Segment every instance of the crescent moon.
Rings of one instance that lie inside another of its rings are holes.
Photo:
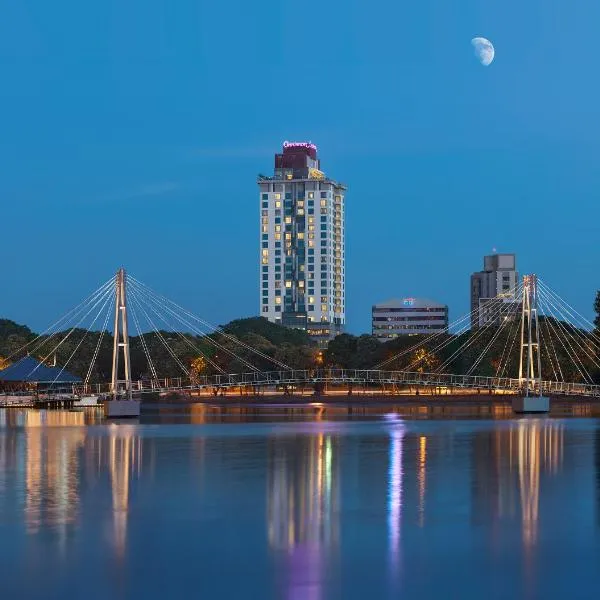
[[[487,66],[491,64],[494,59],[495,54],[495,50],[493,45],[488,39],[481,37],[474,37],[471,41],[476,56],[482,65]]]

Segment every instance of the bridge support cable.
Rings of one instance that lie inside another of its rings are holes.
[[[107,310],[106,315],[100,335],[91,361],[85,378],[84,383],[85,389],[89,384],[90,378],[97,360],[104,337],[107,330],[109,318],[110,318],[110,310]]]
[[[191,376],[191,371],[184,364],[174,351],[168,344],[147,311],[144,307],[137,293],[133,293],[132,298],[139,309],[144,315],[151,326],[154,332],[167,350],[170,355],[177,363],[189,379]],[[183,334],[175,329],[164,316],[157,311],[152,305],[147,304],[146,306],[153,312],[155,316],[165,324],[170,333],[173,333],[185,342],[189,344],[189,340],[187,340]],[[199,353],[204,357],[206,356],[192,344],[194,351]],[[214,362],[213,364],[219,369],[221,369]]]
[[[476,333],[472,334],[453,352],[451,356],[446,359],[435,371],[437,373],[441,373],[448,367],[465,351],[473,345],[488,332],[492,329],[496,329],[494,336],[498,333],[498,329],[504,326],[504,322],[500,327],[494,327],[490,321],[483,326],[477,329]],[[476,366],[480,363],[484,356],[480,355]],[[483,354],[489,349],[486,347]],[[471,374],[472,370],[470,370],[468,374]],[[492,340],[495,339],[493,336]]]
[[[436,369],[435,373],[440,373],[454,362],[457,357],[470,347],[487,332],[492,328],[496,327],[495,323],[496,319],[500,317],[504,308],[501,302],[488,314],[486,324],[483,326],[478,328],[476,332],[470,335],[466,341],[449,357]],[[501,323],[498,327],[499,329],[504,327],[508,321],[501,321]],[[520,285],[516,287],[515,295],[519,294],[521,290],[521,286]]]
[[[580,341],[585,346],[582,349],[592,350],[595,355],[600,348],[600,344],[596,342],[594,333],[584,328],[577,321],[573,322],[569,319],[572,318],[571,313],[555,301],[550,295],[545,292],[542,292],[547,304],[551,305],[557,313],[560,320],[568,325],[571,336]]]
[[[401,359],[417,350],[421,347],[427,346],[435,340],[443,336],[451,336],[450,341],[445,337],[440,344],[436,348],[447,345],[457,337],[468,331],[470,325],[462,325],[456,329],[456,324],[453,324],[434,334],[431,334],[421,341],[398,353],[373,366],[373,369],[381,369],[392,363]],[[450,333],[450,328],[454,326],[455,329],[455,333]]]
[[[427,350],[428,354],[435,354],[443,350],[448,346],[455,342],[461,336],[468,331],[468,327],[466,326],[453,334],[445,332],[446,337],[442,339],[440,343],[429,350]],[[374,369],[379,369],[384,366],[388,365],[392,362],[400,359],[410,353],[413,353],[421,348],[427,348],[428,346],[435,338],[427,338],[421,342],[415,344],[409,348],[395,356],[375,366]],[[410,370],[418,365],[422,359],[413,359],[405,368],[406,370]]]
[[[136,329],[137,334],[140,338],[143,349],[151,372],[154,380],[158,380],[158,376],[152,359],[143,334],[133,305],[131,307],[131,312],[134,322]],[[133,294],[130,295],[133,301]]]
[[[551,320],[548,321],[555,334],[569,357],[576,367],[582,378],[587,383],[593,383],[593,379],[587,370],[582,360],[573,347],[572,340],[578,343],[575,337],[571,335],[560,318],[554,317],[552,310],[555,307],[549,302],[544,294],[540,294],[540,299],[541,305],[545,313],[551,315]]]
[[[564,317],[563,313],[559,313],[559,318],[555,319],[558,327],[564,334],[565,338],[569,344],[569,346],[573,351],[573,357],[570,359],[581,366],[581,370],[585,372],[590,383],[593,383],[594,379],[589,372],[590,365],[586,365],[582,356],[585,355],[596,368],[600,369],[600,363],[596,355],[596,349],[594,345],[590,348],[589,344],[591,343],[588,337],[584,336],[577,328],[567,321],[567,326],[563,321]],[[573,345],[578,347],[580,354],[573,347]]]
[[[559,381],[558,373],[557,372],[553,358],[549,351],[548,346],[552,341],[550,336],[546,339],[543,332],[543,323],[541,323],[539,331],[540,333],[540,340],[541,344],[542,352],[545,350],[549,362],[552,370],[554,374],[554,380]]]
[[[561,306],[565,307],[566,311],[575,321],[582,324],[581,328],[587,332],[599,345],[600,343],[600,336],[595,331],[595,325],[588,319],[576,310],[546,284],[540,280],[540,286],[542,291]]]
[[[45,363],[71,336],[75,330],[79,328],[88,316],[96,309],[99,304],[103,303],[106,299],[110,297],[113,290],[109,287],[100,297],[96,299],[92,305],[78,321],[73,326],[66,334],[58,344],[54,346],[48,354],[42,358],[40,363],[28,374],[28,378],[37,370],[41,364]]]
[[[543,284],[542,289],[548,303],[551,303],[556,309],[564,320],[569,323],[569,328],[574,330],[581,343],[579,345],[596,368],[600,368],[598,362],[600,359],[600,337],[594,330],[595,325],[578,312],[545,284]]]
[[[441,373],[457,357],[465,350],[469,347],[488,330],[492,327],[491,320],[482,327],[478,328],[476,333],[470,335],[452,355],[452,356],[435,369],[433,373]],[[458,335],[452,335],[444,340],[432,349],[428,351],[428,353],[435,354],[440,352],[447,347],[460,340],[461,336],[467,331],[465,330]],[[408,365],[407,370],[410,370],[417,367],[418,365],[423,359],[419,358]],[[491,313],[490,317],[494,319],[499,315],[501,308],[499,307]]]
[[[290,366],[260,351],[239,339],[235,336],[230,334],[221,327],[214,325],[192,313],[171,300],[159,294],[140,281],[133,279],[134,283],[144,292],[157,304],[166,309],[165,304],[171,307],[169,310],[176,313],[175,309],[180,311],[190,319],[200,324],[213,333],[217,333],[237,345],[248,350],[258,356],[285,370],[292,370]],[[200,331],[200,335],[204,336],[214,344],[215,341],[205,332]],[[235,357],[240,361],[240,356]],[[224,346],[222,349],[227,350]]]
[[[92,329],[100,316],[106,309],[111,299],[110,289],[102,306],[88,327],[73,351],[66,361],[64,363],[61,368],[59,372],[54,379],[53,384],[55,384],[59,379],[59,378],[65,370],[79,349],[89,333]],[[107,314],[110,315],[110,311],[107,311]],[[90,369],[91,369],[93,365],[91,362]]]
[[[579,363],[574,352],[564,341],[558,326],[554,326],[559,322],[545,306],[543,299],[541,302],[541,306],[545,313],[546,318],[545,319],[549,328],[549,334],[558,340],[563,349],[570,360],[575,366],[581,377],[585,381],[587,381],[586,377],[580,368]],[[559,365],[560,367],[560,360]],[[562,373],[562,366],[561,371]]]
[[[457,336],[467,331],[470,325],[472,314],[477,311],[472,311],[462,316],[437,332],[429,335],[423,340],[373,366],[373,369],[380,369],[416,350],[424,345],[432,342],[436,339],[444,335],[449,335],[452,328],[457,329]]]
[[[165,297],[159,294],[144,284],[136,280],[142,291],[150,297],[154,303],[174,316],[178,314],[169,305],[180,311],[190,319],[199,323],[208,329],[211,333],[216,333],[231,341],[235,344],[252,352],[261,358],[265,359],[285,370],[293,370],[288,365],[256,349],[240,340],[236,337],[228,333],[221,327],[215,326],[195,315],[186,309]],[[210,337],[211,334],[201,330],[196,326],[179,316],[177,316],[178,320],[194,330],[194,332],[203,337],[212,344],[230,354],[239,360],[244,360],[239,357],[226,348],[218,344],[214,339]],[[253,365],[252,369],[257,369]]]
[[[597,360],[600,360],[600,337],[594,330],[594,324],[580,314],[546,285],[543,285],[542,290],[547,302],[552,304],[560,314],[561,318],[565,320],[578,336],[584,347],[584,352],[594,364],[598,368]]]
[[[226,347],[218,343],[185,319],[168,307],[164,306],[159,302],[148,296],[146,292],[133,283],[138,303],[142,302],[174,333],[187,345],[196,352],[218,371],[222,374],[226,374],[225,370],[221,367],[196,345],[191,342],[181,331],[176,330],[174,325],[160,311],[164,311],[169,314],[191,331],[218,349],[230,355],[252,370],[259,371],[259,369]]]
[[[558,372],[560,375],[560,381],[564,381],[564,376],[561,365],[553,338],[550,332],[549,325],[549,321],[548,323],[545,318],[542,325],[546,325],[546,332],[549,339],[549,344],[552,349],[554,358]]]
[[[542,295],[547,303],[557,311],[559,316],[559,321],[570,337],[587,356],[598,369],[600,365],[597,361],[598,348],[595,343],[591,332],[583,331],[575,324],[571,323],[560,306],[557,307],[552,298],[544,291]],[[563,324],[568,323],[568,328]]]
[[[149,305],[157,317],[161,319],[171,330],[174,333],[187,345],[197,353],[212,366],[218,371],[225,375],[225,371],[216,363],[211,359],[199,348],[194,344],[183,334],[175,329],[175,327],[171,325],[165,317],[156,311],[152,305]],[[140,300],[136,292],[134,292],[137,305],[141,306]]]
[[[449,326],[442,331],[448,335],[438,345],[428,350],[428,354],[435,354],[440,352],[450,345],[454,343],[465,333],[469,330],[470,320],[467,325],[463,325],[457,333],[453,334],[448,333]],[[381,365],[388,364],[391,360],[395,360],[406,354],[426,345],[441,334],[439,333],[420,342],[403,352],[379,364],[377,368]],[[405,369],[409,371],[417,366],[424,359],[417,358],[410,363]],[[472,314],[477,314],[480,312],[477,310],[462,317],[459,321],[463,321],[470,318]],[[477,336],[481,335],[483,331],[488,329],[490,325],[488,322],[483,328],[479,328]],[[501,309],[497,309],[497,313]]]
[[[114,284],[113,279],[110,279],[93,292],[79,304],[70,310],[41,333],[31,340],[13,352],[7,357],[9,360],[19,355],[28,349],[27,354],[36,354],[45,345],[57,337],[61,332],[61,328],[65,327],[69,328],[71,325],[86,308],[99,297],[104,295],[107,290],[111,289]]]
[[[136,303],[141,307],[143,302],[147,308],[153,312],[165,325],[191,348],[198,353],[210,364],[218,371],[225,375],[225,371],[215,362],[211,359],[195,345],[183,334],[175,328],[163,314],[158,310],[166,310],[167,313],[172,311],[150,300],[136,289]],[[216,347],[239,361],[253,371],[259,372],[258,368],[238,355],[234,352],[201,332],[202,339],[209,342]],[[188,324],[183,320],[174,314],[173,316],[183,324],[188,326],[195,334],[198,330],[192,325]]]
[[[466,374],[471,375],[474,371],[477,368],[500,335],[504,331],[510,332],[510,328],[509,323],[518,324],[518,319],[509,319],[510,316],[515,317],[518,315],[515,307],[513,307],[513,311],[502,320],[503,313],[502,315],[503,308],[502,303],[499,303],[498,312],[493,318],[490,324],[498,318],[500,319],[500,325],[495,327],[496,329],[493,335],[471,367],[469,369]],[[517,296],[519,292],[519,285],[514,292]],[[508,334],[506,342],[508,342]]]
[[[75,323],[71,320],[63,324],[69,328],[66,330],[57,331],[31,349],[29,353],[40,357],[43,363],[54,354],[62,345],[65,340],[61,340],[46,356],[42,356],[47,352],[47,349],[57,342],[61,336],[66,336],[66,340],[76,330],[80,327],[89,315],[95,309],[98,304],[104,300],[104,297],[99,297],[90,305],[90,309],[81,316],[83,311],[75,313],[74,317],[78,319]],[[107,295],[110,296],[110,290],[107,290]]]
[[[420,348],[428,345],[435,340],[444,335],[449,335],[450,339],[445,339],[431,352],[438,352],[454,342],[461,335],[469,330],[473,321],[479,321],[481,310],[479,306],[477,308],[463,315],[451,323],[441,330],[428,336],[423,340],[404,350],[382,361],[373,367],[375,369],[380,369]],[[488,320],[495,317],[501,311],[503,307],[499,306],[488,316]],[[511,293],[517,295],[521,284],[519,283]],[[414,361],[411,365],[415,365]],[[409,365],[408,369],[412,368]]]
[[[154,322],[147,312],[143,307],[138,301],[135,295],[132,295],[132,301],[141,311],[144,315],[151,326],[154,332],[165,348],[181,369],[185,375],[189,378],[190,376],[190,372],[177,356],[166,342],[166,341]]]
[[[504,377],[512,353],[515,346],[519,331],[519,319],[513,319],[512,325],[510,331],[508,332],[502,354],[496,370],[496,377]]]
[[[511,328],[508,326],[509,320],[501,320],[500,325],[496,327],[496,330],[491,338],[477,358],[471,366],[465,375],[471,375],[479,365],[500,335],[506,329],[508,332]],[[508,341],[508,335],[507,338]]]

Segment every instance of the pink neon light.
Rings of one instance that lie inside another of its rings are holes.
[[[309,142],[296,142],[284,141],[283,146],[285,148],[306,148],[311,149],[316,151],[317,149],[316,145],[313,144]]]

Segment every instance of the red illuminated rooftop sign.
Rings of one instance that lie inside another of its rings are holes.
[[[284,149],[302,148],[309,149],[314,151],[318,150],[316,146],[310,142],[296,142],[284,141],[283,146]]]

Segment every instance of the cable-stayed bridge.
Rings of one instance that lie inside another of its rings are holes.
[[[331,369],[288,370],[203,376],[192,379],[182,377],[132,381],[132,392],[149,393],[155,392],[166,393],[176,391],[203,392],[217,396],[219,391],[237,391],[241,394],[279,388],[288,393],[296,391],[303,395],[314,390],[320,384],[329,388],[319,388],[320,393],[335,395],[357,391],[370,391],[372,395],[411,393],[420,387],[431,388],[439,394],[460,394],[468,390],[474,393],[495,392],[509,394],[517,394],[523,391],[523,381],[517,378],[476,376],[435,373],[365,369]],[[541,380],[541,388],[536,385],[531,391],[543,395],[600,397],[600,385]],[[76,393],[108,395],[112,393],[110,384],[75,387]]]
[[[363,392],[374,396],[417,393],[424,388],[438,394],[488,393],[533,396],[563,396],[600,398],[600,337],[591,323],[535,275],[527,275],[510,294],[510,301],[500,299],[485,306],[485,317],[477,329],[470,330],[471,323],[481,315],[469,313],[449,324],[447,328],[419,338],[369,368],[354,369],[327,367],[318,360],[308,368],[294,368],[275,356],[210,323],[153,290],[121,270],[41,334],[13,352],[8,358],[16,362],[26,354],[38,357],[43,365],[66,348],[70,348],[52,381],[45,381],[34,393],[48,397],[67,394],[77,398],[92,396],[126,402],[146,394],[183,392],[200,396],[274,394],[281,393],[339,395]],[[81,383],[65,385],[60,379],[95,332],[97,341]],[[132,375],[130,325],[134,329],[139,351],[144,354],[145,370],[138,378]],[[181,373],[167,378],[161,374],[161,358],[152,355],[157,345]],[[108,343],[113,346],[109,377],[97,364]],[[18,392],[5,390],[0,396],[0,404],[8,402]],[[493,353],[493,372],[480,372]],[[235,373],[227,370],[223,356],[236,367]],[[35,367],[26,379],[35,380]],[[107,328],[113,318],[112,337]],[[18,393],[27,394],[26,385]],[[189,355],[196,358],[190,365]]]

